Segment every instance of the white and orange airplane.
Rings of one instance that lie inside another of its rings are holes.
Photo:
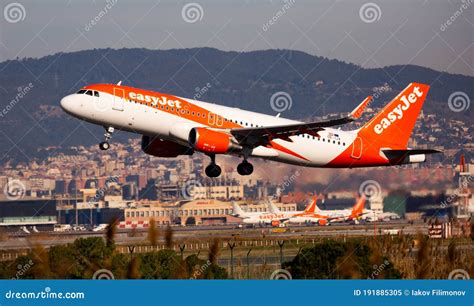
[[[288,220],[288,223],[313,223],[321,225],[327,225],[331,223],[352,221],[360,218],[365,215],[370,213],[371,211],[364,208],[367,199],[363,196],[359,198],[351,209],[331,210],[322,210],[317,207],[317,197],[315,196],[309,206],[314,207],[311,211],[293,217]]]
[[[274,227],[278,227],[285,224],[289,219],[301,216],[308,216],[314,214],[316,206],[316,201],[312,201],[303,211],[281,211],[275,206],[269,210],[271,212],[245,212],[237,203],[233,202],[233,216],[238,217],[244,219],[241,221],[245,224],[262,225],[270,225]],[[273,205],[270,201],[269,206]]]
[[[309,122],[302,122],[189,99],[167,94],[125,86],[118,84],[97,84],[86,86],[77,92],[63,98],[60,103],[62,108],[68,113],[80,119],[102,126],[106,129],[105,141],[99,144],[102,151],[110,148],[109,142],[115,129],[142,134],[142,148],[145,153],[160,157],[176,157],[180,155],[192,155],[195,151],[204,153],[211,158],[211,163],[204,169],[208,177],[218,177],[221,173],[221,168],[214,162],[217,154],[230,154],[242,157],[243,161],[237,167],[238,174],[249,175],[253,172],[253,165],[247,161],[251,157],[262,158],[297,165],[310,167],[343,168],[385,166],[424,162],[427,154],[439,152],[434,150],[407,149],[408,140],[429,90],[428,84],[411,83],[385,107],[360,129],[347,131],[331,128],[356,120],[373,98],[368,97],[348,115],[332,120]]]

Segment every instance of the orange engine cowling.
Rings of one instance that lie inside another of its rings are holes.
[[[228,152],[232,149],[241,149],[241,147],[232,143],[231,138],[232,136],[227,133],[199,127],[191,129],[188,140],[190,145],[196,150],[206,153],[223,154]]]
[[[279,227],[281,223],[279,220],[272,220],[271,222],[271,226],[274,227]]]
[[[320,219],[319,218],[318,223],[320,226],[324,226],[328,224],[328,223],[327,219]]]

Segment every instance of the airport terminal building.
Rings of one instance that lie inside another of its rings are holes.
[[[231,216],[233,215],[232,202],[226,202],[213,199],[195,200],[187,202],[170,205],[166,205],[156,202],[144,203],[137,207],[125,209],[125,221],[135,225],[138,222],[147,222],[153,218],[158,225],[169,225],[173,224],[188,225],[236,224],[240,223],[242,219]],[[266,212],[268,207],[264,203],[252,204],[238,203],[245,210],[249,212]],[[281,203],[276,203],[277,207],[282,211],[289,211],[296,210],[296,204],[292,203],[285,204]]]
[[[57,224],[56,207],[57,201],[53,199],[31,199],[23,198],[25,199],[10,201],[0,201],[0,228],[9,232],[16,231],[23,231],[27,233],[39,231],[54,231],[54,225]]]

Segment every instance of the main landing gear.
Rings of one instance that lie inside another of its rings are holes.
[[[100,143],[99,146],[100,149],[103,150],[108,150],[110,147],[109,141],[112,137],[114,130],[114,128],[112,127],[105,127],[106,131],[104,135],[105,139],[105,141]]]
[[[244,176],[252,174],[253,170],[253,165],[250,163],[245,159],[244,158],[243,162],[242,162],[237,166],[237,170],[239,174]]]
[[[211,161],[211,163],[205,168],[205,172],[207,176],[212,178],[220,176],[221,172],[221,168],[215,162],[215,155],[210,155]]]
[[[245,176],[252,174],[253,170],[253,165],[247,161],[247,160],[250,155],[252,150],[248,147],[244,147],[243,150],[243,160],[237,167],[237,171],[240,175]]]
[[[221,172],[221,167],[215,163],[215,155],[208,155],[211,159],[211,163],[205,168],[205,172],[208,177],[214,178],[220,176]],[[249,175],[253,173],[253,165],[246,160],[248,159],[244,159],[237,167],[237,170],[239,174],[244,176]]]

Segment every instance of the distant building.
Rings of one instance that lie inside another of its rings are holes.
[[[244,196],[244,187],[239,184],[230,182],[232,183],[226,183],[215,185],[210,185],[202,186],[198,185],[194,186],[192,193],[193,199],[214,199],[227,200],[242,199]]]
[[[21,199],[23,200],[11,201],[4,201],[0,202],[0,228],[4,228],[8,231],[15,231],[24,228],[29,231],[52,231],[57,222],[56,213],[56,207],[57,201],[50,199]]]
[[[213,199],[201,200],[198,199],[177,205],[166,204],[155,202],[145,203],[141,203],[141,206],[134,208],[125,208],[125,222],[132,223],[143,222],[147,223],[152,219],[159,225],[177,224],[186,225],[204,225],[217,224],[240,223],[242,219],[231,216],[233,215],[232,202],[226,202]],[[241,207],[248,212],[267,212],[267,205],[264,203],[243,205],[242,203]],[[282,211],[291,211],[296,210],[296,204],[290,204],[276,203],[276,206]]]

